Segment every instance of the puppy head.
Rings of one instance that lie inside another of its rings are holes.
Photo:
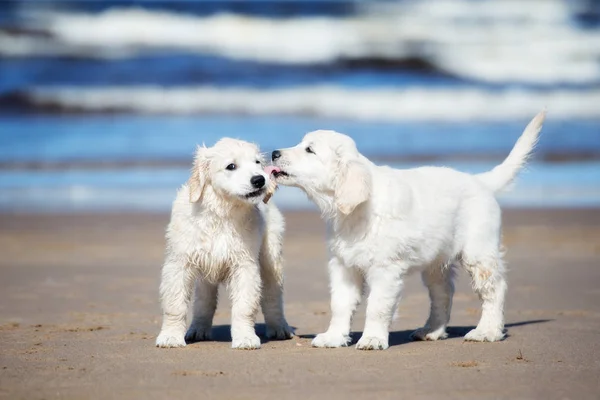
[[[263,170],[264,161],[256,145],[243,141],[227,138],[219,140],[212,148],[198,147],[196,153],[191,175],[188,183],[190,194],[190,202],[194,203],[201,201],[205,189],[209,184],[217,194],[228,199],[253,204],[258,204],[264,196],[269,182],[269,177]]]
[[[333,197],[334,203],[338,211],[345,215],[349,214],[359,205],[369,199],[371,190],[371,178],[368,168],[363,162],[353,140],[348,136],[332,131],[321,130],[308,133],[296,147],[273,151],[272,157],[274,165],[280,169],[273,174],[279,184],[300,187],[314,200],[326,196]]]

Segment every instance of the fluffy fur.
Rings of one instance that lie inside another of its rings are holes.
[[[506,287],[505,269],[500,248],[501,212],[494,195],[511,182],[525,163],[537,140],[545,115],[540,112],[529,124],[506,160],[490,172],[473,175],[442,167],[426,167],[404,170],[375,165],[359,153],[353,140],[347,136],[331,131],[316,131],[307,134],[298,146],[273,152],[273,161],[280,171],[276,172],[277,183],[301,188],[318,206],[328,224],[329,232],[331,299],[332,318],[328,330],[316,336],[312,343],[316,347],[336,347],[349,345],[351,319],[360,300],[365,282],[369,289],[364,333],[356,345],[358,349],[387,349],[389,328],[398,303],[405,275],[418,270],[429,291],[431,306],[429,317],[424,326],[411,334],[415,340],[435,340],[447,337],[446,328],[449,321],[454,289],[453,280],[455,267],[462,267],[471,275],[473,288],[482,301],[482,315],[478,325],[464,337],[471,341],[498,341],[504,338],[503,311]]]
[[[268,338],[283,339],[290,338],[292,333],[285,319],[283,309],[282,235],[284,230],[284,219],[272,201],[267,206],[262,202],[270,178],[263,170],[263,161],[257,147],[249,143],[228,138],[220,140],[213,148],[198,148],[190,179],[177,193],[166,235],[167,245],[160,290],[163,312],[163,325],[156,342],[157,347],[182,347],[191,342],[209,339],[217,300],[218,285],[223,282],[228,283],[232,304],[231,336],[233,349],[256,349],[260,347],[259,337],[255,334],[254,323],[256,313],[260,303],[265,319]],[[186,332],[186,317],[194,283],[196,285],[192,324]],[[253,179],[263,184],[252,184]]]

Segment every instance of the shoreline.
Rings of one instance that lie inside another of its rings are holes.
[[[600,206],[596,207],[583,206],[581,207],[527,207],[519,206],[515,207],[507,206],[502,206],[503,222],[513,224],[525,223],[526,224],[538,221],[544,221],[548,219],[548,214],[553,215],[550,218],[556,219],[562,223],[570,222],[579,224],[584,223],[600,224]],[[77,211],[70,212],[36,212],[33,209],[32,212],[6,212],[0,211],[0,221],[8,219],[19,218],[32,219],[41,218],[58,218],[75,219],[83,217],[86,218],[133,218],[168,219],[170,215],[170,211],[161,212],[155,211],[123,211],[89,212],[85,211],[81,212]],[[286,218],[302,220],[304,216],[309,215],[319,217],[319,210],[289,210],[283,209],[282,212]]]
[[[192,157],[186,158],[146,159],[142,158],[138,159],[80,160],[76,159],[56,161],[40,161],[28,160],[0,161],[0,172],[52,172],[75,171],[103,171],[126,170],[143,168],[153,170],[190,168]],[[453,163],[501,163],[506,156],[505,152],[491,152],[474,154],[461,153],[447,154],[425,154],[395,155],[366,155],[370,160],[378,164],[417,164],[442,163],[446,162]],[[600,152],[592,151],[554,152],[550,151],[535,156],[535,163],[558,164],[596,162],[600,161]]]

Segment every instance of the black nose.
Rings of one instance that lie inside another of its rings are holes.
[[[274,161],[279,158],[281,157],[281,152],[278,150],[274,150],[272,153],[272,161]]]
[[[256,175],[252,177],[250,181],[253,186],[258,189],[262,188],[265,184],[265,178],[261,175]]]

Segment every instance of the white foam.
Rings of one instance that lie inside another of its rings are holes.
[[[127,56],[151,49],[165,48],[213,54],[235,59],[286,64],[329,63],[339,59],[373,57],[395,59],[411,56],[425,57],[441,69],[458,76],[492,82],[514,81],[546,84],[557,83],[582,83],[600,81],[600,33],[596,30],[579,30],[568,20],[572,10],[566,1],[541,1],[497,0],[481,2],[436,0],[427,2],[405,2],[390,5],[368,4],[367,11],[356,16],[343,18],[316,17],[277,19],[224,14],[203,17],[133,8],[115,8],[99,14],[89,14],[58,12],[37,14],[37,24],[53,36],[54,40],[32,37],[17,43],[11,35],[0,36],[0,55],[22,55],[53,52],[98,57]]]
[[[144,86],[140,87],[64,88],[44,88],[34,89],[27,93],[28,100],[37,106],[50,106],[90,112],[98,112],[110,110],[154,114],[181,114],[226,113],[258,115],[311,115],[325,117],[380,121],[430,120],[449,121],[527,119],[546,107],[550,116],[557,119],[590,118],[600,118],[600,89],[580,90],[529,91],[519,90],[492,91],[460,88],[426,89],[417,88],[405,89],[352,89],[335,86],[311,86],[266,90],[247,88],[195,87],[170,88]]]

